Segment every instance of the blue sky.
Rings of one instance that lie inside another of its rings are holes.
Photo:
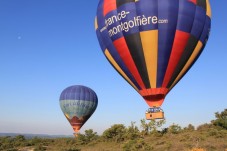
[[[90,87],[97,93],[99,100],[99,104],[96,111],[83,127],[81,132],[87,129],[92,129],[100,134],[111,125],[121,123],[127,126],[134,120],[139,127],[140,119],[144,119],[144,112],[148,107],[143,99],[112,67],[108,62],[102,53],[97,40],[94,27],[94,21],[98,0],[87,1],[69,0],[0,0],[0,116],[0,132],[10,132],[44,134],[62,134],[71,135],[73,131],[70,125],[63,115],[59,105],[59,97],[62,90],[69,86],[80,84]],[[227,64],[226,60],[227,56],[227,31],[226,27],[227,23],[227,17],[226,0],[211,0],[212,14],[212,23],[211,36],[203,53],[197,62],[184,78],[177,84],[167,96],[162,107],[165,111],[166,123],[165,127],[175,123],[183,127],[192,124],[196,126],[205,123],[209,123],[214,118],[214,113],[218,111],[223,111],[227,106],[227,94],[226,90],[227,80]]]

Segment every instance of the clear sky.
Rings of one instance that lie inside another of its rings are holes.
[[[0,0],[0,132],[30,133],[39,134],[60,134],[71,135],[73,131],[70,125],[64,116],[59,105],[59,97],[62,90],[69,86],[79,84],[87,86],[93,89],[97,94],[99,99],[99,103],[96,111],[83,127],[81,130],[82,134],[87,129],[92,129],[100,134],[111,125],[121,123],[129,126],[131,121],[135,121],[139,127],[140,119],[145,118],[144,112],[148,107],[143,99],[112,67],[104,56],[98,43],[94,27],[94,21],[98,0]],[[209,123],[214,118],[214,113],[218,111],[223,111],[227,106],[227,27],[227,17],[226,0],[211,0],[212,14],[212,26],[210,38],[205,49],[197,62],[187,74],[172,90],[167,96],[162,107],[165,111],[166,123],[165,127],[175,123],[183,127],[193,123],[194,127],[204,123]]]

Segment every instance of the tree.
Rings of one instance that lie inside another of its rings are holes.
[[[131,125],[127,128],[126,133],[126,137],[131,140],[136,139],[139,137],[140,137],[140,132],[137,126],[135,126],[135,122],[131,122]]]
[[[145,119],[141,119],[140,122],[141,120],[141,126],[143,135],[148,135],[149,131],[149,127],[148,124],[147,124]]]
[[[78,144],[82,145],[87,144],[87,142],[86,138],[84,134],[81,134],[79,133],[76,138]]]
[[[97,132],[93,132],[93,130],[91,129],[87,130],[85,130],[85,136],[88,142],[90,142],[97,139],[98,137]]]
[[[115,140],[113,141],[118,142],[123,141],[126,133],[126,129],[124,125],[122,124],[116,124],[112,126],[111,127],[104,131],[102,137],[106,140]]]
[[[164,123],[165,125],[165,121],[164,119],[162,120],[151,120],[147,123],[145,119],[142,119],[141,122],[142,133],[145,135],[149,135],[148,134],[157,132],[158,127],[159,129]]]
[[[225,110],[221,112],[222,113],[216,112],[215,115],[216,119],[212,121],[213,125],[221,127],[227,130],[227,109],[225,109]]]
[[[91,129],[87,130],[85,130],[85,134],[77,134],[79,135],[75,138],[78,140],[79,144],[87,144],[91,142],[92,141],[96,140],[98,137],[97,132],[93,132],[93,130]]]

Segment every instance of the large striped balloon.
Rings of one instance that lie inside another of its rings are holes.
[[[100,0],[98,7],[95,24],[97,36],[101,47],[106,57],[112,65],[130,85],[132,85],[145,100],[150,107],[157,106],[161,106],[167,94],[187,72],[198,58],[200,55],[208,39],[211,23],[211,10],[209,0]]]
[[[60,96],[60,106],[62,111],[69,122],[73,128],[76,133],[77,133],[84,124],[90,117],[93,114],[97,107],[98,103],[98,99],[96,93],[91,89],[87,87],[79,85],[74,85],[76,86],[71,86],[64,89]]]

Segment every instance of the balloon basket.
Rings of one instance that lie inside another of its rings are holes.
[[[145,115],[147,120],[163,119],[164,119],[164,112],[159,106],[158,108],[154,107],[155,108],[150,108],[146,111]]]

